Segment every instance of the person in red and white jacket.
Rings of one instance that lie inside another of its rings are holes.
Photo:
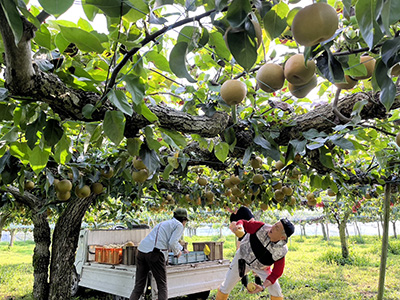
[[[287,244],[287,240],[294,232],[294,225],[287,219],[282,219],[273,225],[266,224],[259,221],[251,221],[241,220],[231,223],[230,228],[238,238],[243,236],[240,246],[233,259],[224,281],[219,288],[217,293],[216,300],[226,300],[229,294],[236,284],[246,273],[252,271],[262,279],[263,285],[256,285],[255,291],[248,291],[253,294],[261,292],[267,287],[271,296],[271,300],[283,300],[283,295],[278,279],[283,273],[285,262],[285,256],[288,251]],[[272,272],[270,269],[273,264]]]

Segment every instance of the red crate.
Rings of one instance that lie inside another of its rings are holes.
[[[95,261],[99,263],[102,263],[104,259],[104,247],[95,247]]]
[[[104,249],[103,254],[103,258],[102,263],[111,264],[120,264],[122,260],[122,248],[102,248]]]

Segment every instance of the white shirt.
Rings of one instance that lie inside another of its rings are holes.
[[[163,251],[167,259],[168,256],[168,250],[170,250],[175,254],[173,255],[178,255],[183,249],[179,242],[180,237],[181,238],[184,231],[184,227],[182,223],[173,217],[172,219],[162,222],[156,225],[153,229],[140,243],[138,247],[138,250],[144,253],[150,253],[155,247]]]

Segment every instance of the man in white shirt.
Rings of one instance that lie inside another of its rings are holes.
[[[168,251],[171,250],[174,254],[174,256],[179,257],[182,253],[188,253],[188,251],[183,248],[179,241],[182,236],[185,226],[188,220],[188,215],[186,209],[181,208],[177,208],[174,213],[174,217],[170,220],[164,221],[156,225],[153,229],[141,242],[138,248],[136,271],[135,286],[129,299],[132,300],[138,300],[143,293],[146,284],[149,271],[151,271],[157,284],[158,292],[158,300],[168,300],[168,295],[166,269],[166,262],[168,259]]]

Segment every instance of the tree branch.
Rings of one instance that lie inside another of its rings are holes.
[[[115,85],[117,76],[118,74],[129,60],[134,55],[144,46],[150,42],[156,40],[160,36],[172,29],[179,27],[188,23],[201,20],[202,18],[210,16],[212,14],[218,12],[214,9],[197,16],[184,19],[169,26],[165,27],[158,31],[152,34],[145,37],[140,43],[141,47],[136,47],[132,49],[127,53],[126,53],[124,57],[114,70],[110,78],[110,80],[106,90],[106,93]]]

